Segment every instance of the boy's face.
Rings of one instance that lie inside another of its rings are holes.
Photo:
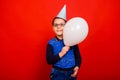
[[[55,31],[56,36],[62,36],[63,35],[63,31],[65,23],[66,22],[62,19],[57,18],[57,19],[54,20],[53,29],[54,33]]]

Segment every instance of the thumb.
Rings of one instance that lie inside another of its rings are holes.
[[[76,77],[77,75],[78,70],[74,70],[74,73],[70,75],[73,77]]]

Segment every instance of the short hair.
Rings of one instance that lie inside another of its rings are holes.
[[[59,17],[54,17],[52,21],[52,25],[54,25],[54,24],[55,19],[62,19],[66,22],[64,23],[68,22],[64,19]]]

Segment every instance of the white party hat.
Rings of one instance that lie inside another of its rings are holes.
[[[66,6],[65,4],[59,13],[58,13],[57,17],[59,17],[65,20],[66,20]]]

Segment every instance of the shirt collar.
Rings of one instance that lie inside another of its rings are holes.
[[[56,36],[55,35],[56,40],[61,41],[64,39],[60,39]]]

